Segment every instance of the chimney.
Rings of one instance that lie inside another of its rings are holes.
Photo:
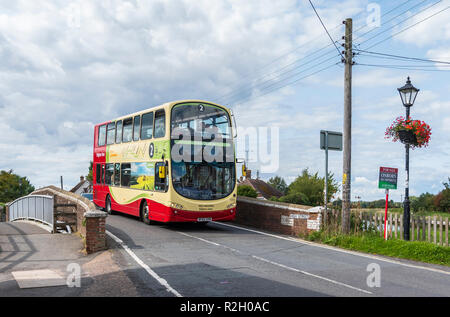
[[[84,176],[80,176],[80,182],[84,181]]]
[[[246,173],[246,179],[251,179],[251,170],[247,170]]]

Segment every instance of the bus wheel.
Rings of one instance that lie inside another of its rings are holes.
[[[114,214],[113,213],[111,206],[111,200],[109,194],[106,199],[105,205],[105,209],[108,214],[110,215]]]
[[[146,201],[144,201],[141,206],[141,210],[140,215],[141,215],[141,219],[145,224],[149,225],[152,223],[150,219],[149,220],[150,211],[148,205]]]

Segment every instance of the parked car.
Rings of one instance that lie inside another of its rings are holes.
[[[81,196],[86,198],[90,200],[91,201],[93,201],[93,194],[91,193],[81,193]]]

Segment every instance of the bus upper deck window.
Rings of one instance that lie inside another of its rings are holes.
[[[160,110],[155,113],[155,131],[154,136],[155,138],[164,137],[165,135],[165,114],[164,110]]]
[[[116,143],[121,143],[122,141],[122,120],[116,122]]]
[[[130,142],[132,139],[132,126],[133,122],[132,118],[128,118],[123,121],[123,129],[122,142]]]
[[[136,116],[134,117],[133,134],[133,139],[134,141],[138,141],[139,140],[140,132],[140,121],[141,117],[140,116]]]
[[[151,112],[142,115],[141,132],[141,140],[149,139],[152,138],[153,132],[153,112]]]
[[[115,123],[110,123],[107,125],[107,129],[106,144],[109,145],[114,144],[115,142]]]
[[[103,146],[105,145],[106,133],[106,125],[103,125],[99,127],[98,132],[98,146]]]

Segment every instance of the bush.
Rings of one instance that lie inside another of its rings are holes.
[[[251,186],[247,185],[239,185],[237,189],[237,192],[238,196],[243,196],[255,198],[257,197],[257,193]]]

